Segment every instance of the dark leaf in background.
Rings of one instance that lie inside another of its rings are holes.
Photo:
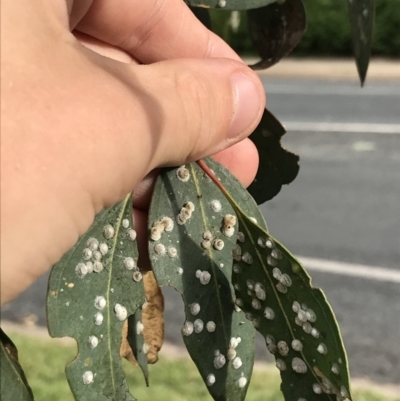
[[[1,401],[33,401],[34,399],[32,391],[28,383],[25,375],[18,361],[18,352],[14,344],[9,337],[5,334],[0,327],[0,369],[1,377],[0,381],[1,387]]]
[[[258,204],[261,204],[271,199],[278,194],[281,189],[282,185],[291,183],[297,176],[299,169],[299,157],[283,148],[281,144],[281,138],[286,132],[284,128],[274,115],[266,109],[260,123],[253,133],[249,137],[256,146],[259,153],[260,162],[256,177],[252,184],[247,189]]]
[[[350,19],[353,45],[355,58],[358,72],[361,83],[362,86],[365,80],[369,63],[371,48],[375,11],[375,7],[374,0],[348,0],[349,17]]]
[[[265,69],[271,67],[288,54],[296,47],[306,30],[306,16],[304,6],[302,0],[285,0],[287,1],[273,3],[259,9],[251,10],[247,11],[247,17],[250,34],[255,47],[261,59],[261,61],[251,66],[254,70]]]
[[[261,7],[274,2],[276,0],[184,0],[190,6],[202,8],[213,8],[225,10],[245,10],[257,8]]]
[[[189,6],[189,7],[193,13],[199,20],[207,29],[211,29],[211,19],[208,11],[206,8],[194,7]]]

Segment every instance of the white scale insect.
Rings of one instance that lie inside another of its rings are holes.
[[[118,320],[120,321],[124,321],[127,317],[128,313],[126,308],[123,306],[117,303],[114,308],[114,311]]]

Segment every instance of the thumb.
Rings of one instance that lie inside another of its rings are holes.
[[[2,140],[2,191],[8,195],[2,202],[2,250],[2,264],[6,285],[2,287],[2,298],[7,300],[27,286],[63,255],[89,227],[96,212],[109,205],[114,204],[135,188],[148,172],[161,165],[178,165],[210,155],[239,141],[252,131],[260,119],[264,108],[265,96],[261,83],[255,74],[243,64],[237,61],[217,59],[172,60],[146,65],[123,64],[74,45],[53,49],[50,45],[45,57],[32,46],[32,61],[28,74],[18,74],[20,62],[14,51],[9,53],[6,76],[13,85],[6,85],[5,95],[8,100],[2,108],[2,128],[9,133]],[[21,242],[21,238],[31,238],[35,240]]]
[[[91,89],[86,92],[91,99],[91,111],[84,116],[87,125],[89,120],[92,134],[80,139],[80,149],[85,151],[78,160],[88,160],[87,150],[91,144],[85,145],[82,141],[95,139],[96,147],[90,165],[81,170],[86,178],[82,184],[102,206],[114,204],[135,187],[145,175],[155,168],[162,166],[182,165],[216,153],[242,140],[252,132],[260,121],[265,105],[265,94],[263,86],[257,75],[243,63],[229,59],[179,59],[163,61],[148,65],[125,64],[96,55],[97,64],[101,63],[101,70],[106,73],[101,86],[92,82],[92,78],[99,82],[98,75],[92,74],[85,82],[85,86]],[[103,177],[93,181],[93,176]]]
[[[226,59],[183,59],[164,61],[145,66],[134,66],[135,78],[134,85],[148,102],[147,107],[142,107],[140,114],[135,117],[148,122],[147,131],[141,135],[151,142],[151,150],[150,169],[163,165],[178,165],[193,161],[220,151],[247,137],[258,124],[265,106],[265,93],[261,82],[257,75],[243,63]]]
[[[171,60],[153,64],[145,67],[140,67],[140,82],[145,83],[149,96],[153,97],[155,106],[146,110],[146,118],[153,122],[153,128],[147,135],[154,144],[151,168],[161,165],[177,165],[193,161],[220,151],[243,139],[252,132],[260,120],[265,104],[265,93],[261,82],[255,73],[242,63],[226,59],[198,59],[194,60]]]

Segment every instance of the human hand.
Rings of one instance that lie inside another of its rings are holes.
[[[246,185],[253,181],[258,161],[257,153],[250,140],[240,141],[251,133],[260,120],[265,104],[264,90],[258,78],[223,41],[211,33],[198,22],[182,0],[95,0],[76,1],[50,0],[37,2],[4,0],[2,4],[2,74],[1,222],[1,304],[7,302],[20,293],[62,256],[90,226],[96,213],[121,199],[135,188],[135,216],[138,238],[147,238],[146,210],[156,167],[184,164],[218,152],[216,159],[224,164]],[[138,245],[144,248],[146,240]]]

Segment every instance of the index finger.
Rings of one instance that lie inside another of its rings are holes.
[[[237,60],[241,60],[239,56],[220,38],[205,27],[194,15],[182,0],[98,0],[93,2],[89,9],[76,26],[77,30],[125,50],[142,63],[147,64],[163,60],[178,58],[205,58],[210,57],[229,58]]]

